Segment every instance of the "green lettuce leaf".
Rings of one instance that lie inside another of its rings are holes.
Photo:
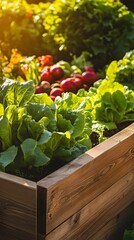
[[[29,102],[33,95],[35,91],[34,84],[33,86],[33,81],[21,82],[7,79],[1,86],[1,93],[3,96],[3,103],[5,106],[12,105],[22,106]]]
[[[33,120],[31,116],[25,115],[24,115],[19,126],[17,130],[17,138],[18,138],[20,142],[22,142],[27,138],[32,138],[36,140],[38,140],[44,129],[44,125],[39,123],[40,122],[36,122],[34,119]]]
[[[0,116],[3,116],[4,114],[4,109],[3,104],[0,104]]]
[[[61,132],[57,132],[49,133],[49,132],[45,130],[43,134],[41,136],[38,142],[38,145],[46,155],[52,157],[55,151],[57,151],[57,149],[61,144],[65,145],[69,143],[67,142],[70,142],[70,136],[69,132],[64,132],[66,133]]]
[[[10,164],[14,162],[15,158],[17,155],[18,148],[16,146],[12,145],[12,146],[8,148],[8,149],[3,152],[0,153],[0,169],[1,171],[5,171],[6,167]]]
[[[84,116],[81,111],[75,110],[70,113],[70,117],[73,127],[72,137],[75,138],[81,135],[83,131],[85,122]]]
[[[53,101],[49,96],[47,93],[43,93],[39,94],[34,94],[31,100],[29,101],[33,103],[46,104],[48,106],[49,106],[53,105]]]
[[[101,83],[97,89],[97,91],[95,95],[90,94],[90,90],[89,93],[90,99],[92,103],[92,114],[93,120],[97,121],[106,122],[112,122],[116,124],[118,124],[125,120],[128,113],[131,113],[134,111],[133,104],[134,106],[134,93],[133,91],[128,89],[128,87],[124,86],[121,84],[117,82],[109,82],[111,81],[104,79]],[[131,115],[132,119],[128,121],[132,121],[134,120],[132,114]]]
[[[56,152],[55,151],[54,158],[57,159],[57,160],[62,162],[65,163],[69,162],[75,159],[82,154],[88,150],[89,149],[85,146],[81,144],[76,142],[76,143],[69,147],[68,148],[64,146],[60,146]]]
[[[25,115],[26,111],[24,107],[16,107],[16,105],[10,105],[6,108],[5,113],[6,117],[7,117],[11,127],[12,141],[13,144],[18,145],[20,142],[17,135],[18,135],[18,130],[20,126],[23,119],[23,115]]]
[[[24,161],[26,165],[26,166],[37,167],[43,166],[48,164],[50,160],[50,158],[44,154],[38,146],[38,142],[36,140],[28,138],[29,139],[27,139],[21,144],[21,148],[24,156]]]
[[[26,106],[27,114],[29,114],[32,118],[33,119],[38,122],[40,120],[44,117],[48,117],[46,118],[50,121],[48,121],[48,125],[47,126],[48,130],[54,131],[56,128],[55,111],[54,109],[49,106],[48,106],[45,104],[33,103],[29,102]]]
[[[0,116],[0,141],[2,146],[2,150],[6,150],[8,148],[12,145],[12,141],[11,128],[8,120],[6,116],[2,116],[1,118]]]

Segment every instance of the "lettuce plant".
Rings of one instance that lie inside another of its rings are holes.
[[[35,90],[33,83],[33,81],[22,82],[6,79],[4,83],[0,87],[0,169],[14,174],[22,169],[33,169],[44,167],[56,161],[62,161],[62,164],[75,158],[80,155],[88,149],[91,148],[91,141],[89,136],[91,133],[91,128],[88,128],[92,122],[87,122],[90,118],[90,114],[83,109],[85,108],[83,102],[80,109],[77,109],[78,104],[73,106],[73,110],[69,110],[67,106],[61,106],[64,100],[55,104],[47,94],[34,94]],[[78,98],[78,97],[74,95],[73,99]],[[83,111],[81,112],[81,107]],[[86,114],[84,114],[84,110]]]
[[[123,84],[134,90],[134,50],[132,50],[128,52],[123,56],[123,58],[117,61],[117,60],[112,61],[109,65],[106,70],[106,77],[112,79],[112,81],[115,81]]]

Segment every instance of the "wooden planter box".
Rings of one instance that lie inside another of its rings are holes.
[[[0,239],[5,240],[93,240],[119,240],[119,236],[121,229],[123,229],[128,219],[134,222],[134,124],[132,124],[102,143],[88,151],[73,161],[54,172],[36,183],[28,180],[0,172]]]

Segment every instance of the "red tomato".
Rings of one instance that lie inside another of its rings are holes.
[[[74,73],[70,75],[72,76],[70,77],[74,77],[78,78],[83,79],[82,74]]]
[[[65,92],[76,92],[77,89],[75,83],[74,82],[74,78],[68,78],[66,79],[62,81],[61,81],[60,85],[61,89]]]
[[[43,88],[40,84],[39,86],[36,86],[35,89],[35,94],[43,93]]]
[[[94,82],[98,80],[98,77],[96,73],[95,72],[91,72],[87,71],[82,73],[83,79],[84,84],[87,84],[89,86],[93,84]]]
[[[52,74],[55,80],[61,79],[64,75],[64,70],[60,67],[56,66],[52,66],[50,71],[51,71]]]
[[[50,92],[51,86],[49,82],[47,81],[41,81],[41,84],[40,85],[42,86],[43,92],[45,92],[49,94]]]
[[[77,88],[78,89],[82,88],[83,84],[82,78],[81,80],[79,77],[75,77],[74,80],[75,85]]]
[[[58,96],[61,96],[63,92],[63,90],[61,88],[57,87],[55,88],[53,88],[50,92],[50,96],[56,96],[54,97]]]
[[[49,68],[47,70],[46,68],[41,72],[40,79],[41,77],[41,81],[46,81],[50,82],[50,83],[54,81],[53,75],[52,74]]]

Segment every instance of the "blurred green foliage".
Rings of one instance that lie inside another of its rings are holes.
[[[126,52],[134,48],[134,14],[124,5],[120,1],[108,0],[56,0],[52,2],[39,2],[39,4],[28,4],[25,0],[13,1],[13,0],[9,3],[3,0],[0,4],[0,46],[5,55],[10,55],[11,49],[16,48],[24,55],[35,55],[50,54],[54,55],[56,61],[63,59],[69,62],[74,56],[79,57],[83,51],[87,51],[90,60],[96,68],[101,68],[103,67],[114,59],[119,59],[123,57]]]

